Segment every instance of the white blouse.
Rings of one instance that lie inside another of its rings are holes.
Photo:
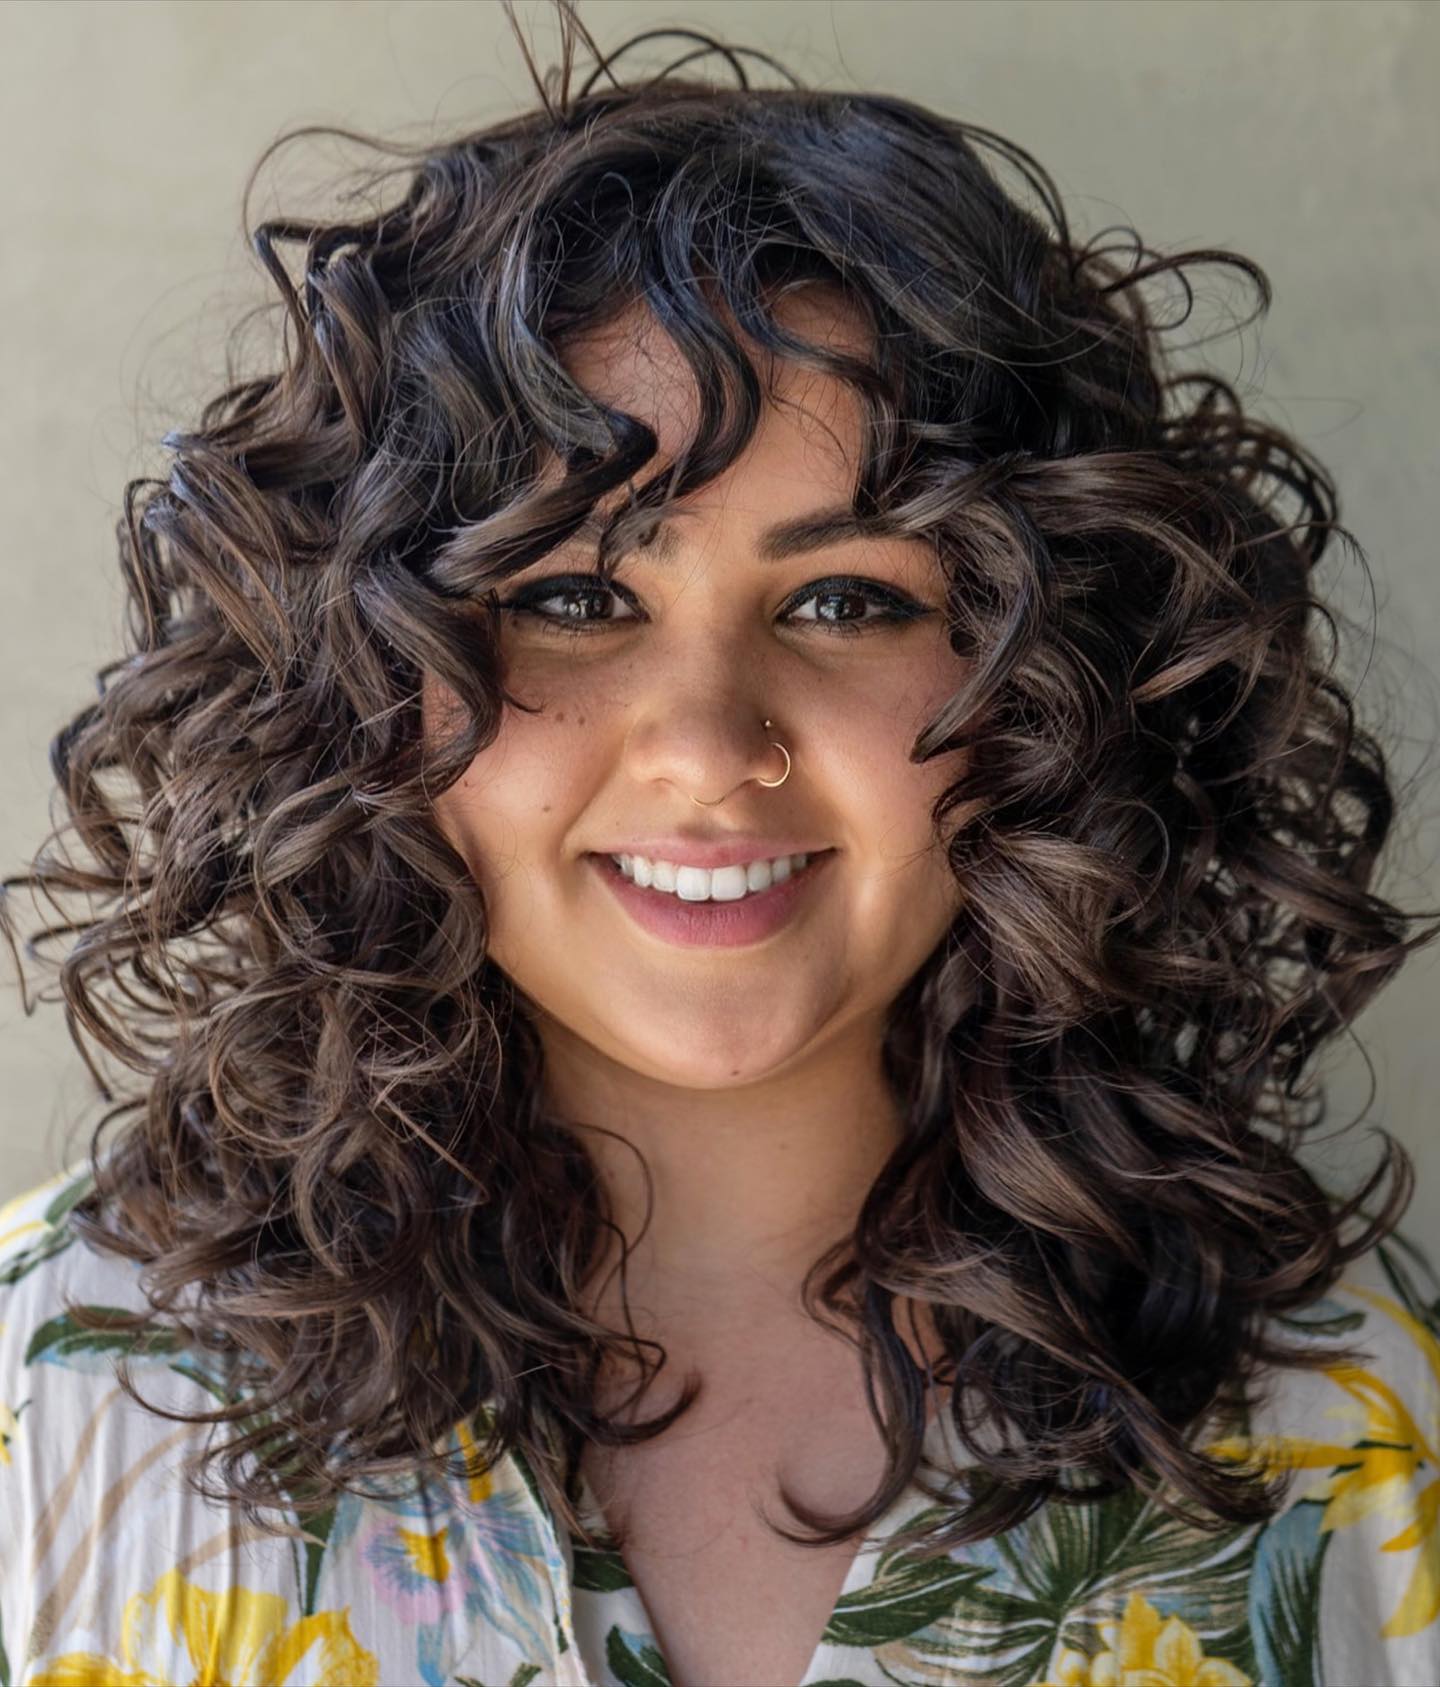
[[[216,1388],[201,1355],[77,1329],[61,1300],[144,1311],[135,1265],[88,1249],[64,1222],[90,1178],[78,1165],[0,1207],[0,1687],[206,1683],[216,1687],[661,1687],[670,1677],[642,1600],[617,1551],[588,1549],[555,1524],[522,1457],[510,1453],[487,1476],[425,1489],[423,1499],[343,1496],[328,1513],[281,1539],[256,1532],[182,1486],[178,1464],[207,1428],[175,1423],[135,1405],[113,1378],[113,1353],[125,1346],[140,1393],[169,1409],[211,1408]],[[1370,1354],[1363,1366],[1278,1374],[1245,1433],[1200,1443],[1217,1454],[1297,1471],[1285,1507],[1269,1523],[1196,1531],[1132,1492],[1077,1508],[1052,1502],[1002,1536],[930,1561],[886,1547],[888,1536],[934,1502],[912,1487],[859,1550],[800,1687],[1437,1687],[1440,1679],[1440,1288],[1427,1259],[1401,1233],[1354,1264],[1334,1291],[1284,1327],[1316,1346],[1356,1343]],[[454,1425],[445,1448],[453,1454],[484,1441],[479,1413]],[[927,1451],[956,1461],[952,1427],[936,1417]]]

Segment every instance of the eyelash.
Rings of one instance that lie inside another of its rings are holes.
[[[855,594],[881,605],[885,612],[857,623],[815,621],[802,624],[819,627],[838,637],[858,636],[881,628],[911,622],[933,612],[927,607],[876,583],[852,577],[837,576],[813,583],[791,600],[790,609],[815,597]],[[597,574],[555,576],[535,582],[514,598],[501,602],[501,610],[533,617],[544,633],[561,637],[587,636],[605,625],[627,624],[610,620],[574,621],[535,609],[537,603],[556,596],[612,594],[623,598],[620,587],[602,582]]]

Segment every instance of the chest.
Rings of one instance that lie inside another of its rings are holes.
[[[622,1557],[675,1687],[799,1687],[864,1543],[857,1535],[835,1547],[804,1547],[777,1537],[760,1512],[782,1527],[792,1526],[780,1497],[781,1481],[798,1500],[831,1510],[856,1506],[872,1492],[885,1465],[883,1444],[863,1408],[856,1414],[852,1401],[828,1411],[766,1413],[753,1402],[737,1421],[687,1428],[687,1418],[654,1442],[626,1449],[590,1448],[582,1464],[590,1499],[610,1527],[626,1531]]]

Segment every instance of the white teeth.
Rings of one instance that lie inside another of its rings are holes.
[[[736,901],[788,878],[807,864],[810,856],[803,854],[728,866],[711,870],[622,854],[610,857],[635,884],[671,894],[688,901]]]

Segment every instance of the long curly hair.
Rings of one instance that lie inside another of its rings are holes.
[[[364,173],[336,220],[271,219],[250,233],[282,317],[271,369],[231,383],[164,441],[169,476],[130,481],[117,531],[128,648],[50,745],[64,820],[8,884],[89,903],[34,939],[74,938],[57,966],[68,1026],[108,1108],[90,1136],[90,1185],[68,1220],[88,1244],[138,1262],[151,1313],[102,1325],[143,1333],[161,1317],[228,1380],[214,1411],[169,1415],[238,1432],[186,1459],[189,1482],[265,1529],[274,1510],[307,1515],[380,1475],[453,1476],[445,1432],[469,1415],[483,1466],[514,1452],[577,1533],[579,1450],[658,1435],[697,1395],[639,1424],[598,1411],[597,1378],[616,1359],[653,1378],[664,1350],[589,1317],[578,1291],[615,1226],[579,1125],[549,1109],[531,1005],[487,955],[487,907],[432,805],[495,737],[507,705],[496,586],[564,541],[609,491],[629,489],[597,561],[737,460],[769,394],[743,339],[849,384],[866,418],[855,511],[878,532],[932,540],[964,682],[912,743],[911,760],[967,752],[931,816],[964,909],[889,1011],[883,1055],[905,1125],[849,1236],[813,1264],[804,1302],[857,1346],[888,1462],[874,1496],[842,1515],[789,1505],[788,1538],[827,1546],[871,1527],[912,1479],[949,1508],[942,1526],[904,1538],[936,1553],[1004,1531],[1051,1498],[1088,1501],[1135,1487],[1201,1528],[1273,1515],[1286,1483],[1197,1450],[1201,1422],[1250,1408],[1264,1367],[1336,1363],[1278,1330],[1400,1221],[1415,1175],[1396,1140],[1357,1191],[1327,1190],[1296,1155],[1326,1107],[1311,1064],[1424,940],[1371,885],[1396,806],[1386,758],[1333,669],[1340,619],[1317,598],[1313,573],[1340,526],[1332,477],[1293,437],[1248,415],[1231,384],[1176,367],[1165,337],[1189,314],[1195,265],[1226,266],[1270,305],[1265,272],[1221,248],[1158,254],[1126,227],[1076,242],[1051,176],[1017,144],[894,95],[751,85],[742,52],[692,31],[645,32],[606,58],[561,0],[561,65],[536,80],[534,110],[419,148],[331,130],[402,160]],[[685,355],[701,398],[698,429],[670,470],[635,484],[658,441],[638,418],[596,403],[566,375],[560,349],[635,303],[651,310]],[[928,1302],[953,1389],[946,1409],[974,1464],[937,1474],[923,1455],[924,1373],[893,1328],[897,1296]],[[814,284],[842,290],[874,333],[865,357],[807,342],[774,320],[775,301]],[[714,82],[677,64],[627,85],[613,60],[653,33],[692,36],[734,73]],[[419,702],[428,672],[461,704],[453,734],[427,742]],[[88,1057],[94,1041],[139,1078],[122,1093]],[[1162,324],[1155,286],[1187,302]],[[76,833],[89,859],[51,846]]]

